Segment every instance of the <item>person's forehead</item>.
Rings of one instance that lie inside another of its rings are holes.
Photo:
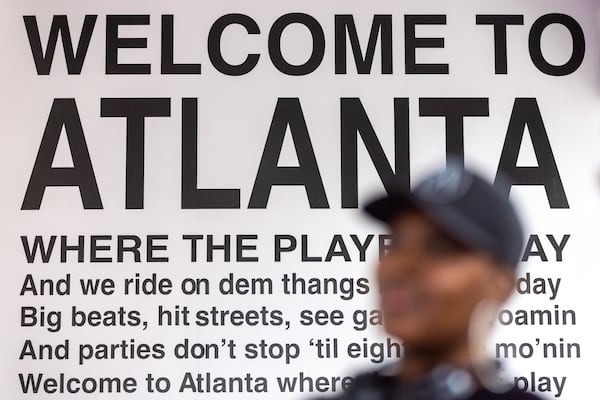
[[[390,221],[390,228],[392,239],[395,243],[400,243],[409,241],[421,243],[424,247],[428,243],[432,243],[432,240],[436,242],[440,240],[453,243],[458,248],[460,248],[462,253],[467,254],[483,254],[480,250],[473,248],[456,237],[441,226],[424,211],[414,208],[397,214]]]
[[[451,234],[447,232],[425,213],[416,208],[403,211],[394,215],[389,224],[391,233],[393,235],[406,235],[411,233],[418,234],[433,234],[446,236],[454,240],[456,240]]]

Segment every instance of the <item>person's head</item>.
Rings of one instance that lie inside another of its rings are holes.
[[[513,208],[505,197],[479,176],[460,168],[450,167],[427,178],[411,193],[400,192],[389,194],[369,204],[366,211],[389,225],[392,237],[390,248],[382,258],[377,269],[377,278],[380,289],[380,301],[385,329],[388,333],[401,339],[406,347],[412,351],[437,352],[449,351],[453,348],[468,346],[469,330],[474,311],[484,302],[500,304],[508,298],[514,286],[515,270],[521,252],[523,237],[520,224]]]

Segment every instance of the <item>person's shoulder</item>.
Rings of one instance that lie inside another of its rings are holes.
[[[366,399],[384,399],[393,386],[395,381],[392,376],[386,371],[390,368],[386,366],[387,367],[360,373],[354,376],[352,384],[348,387],[346,391],[330,394],[324,397],[314,398],[311,400],[341,400]]]
[[[468,400],[541,400],[541,398],[531,393],[520,390],[513,387],[509,390],[502,392],[492,392],[488,390],[484,389],[477,390]]]
[[[387,365],[382,368],[361,373],[354,376],[353,382],[346,391],[327,395],[323,397],[314,398],[311,400],[340,400],[371,399],[375,400],[392,398],[394,389],[399,384],[394,377],[395,365]],[[494,392],[484,388],[476,389],[466,400],[542,400],[542,398],[531,393],[520,390],[512,386],[511,388],[501,392]]]

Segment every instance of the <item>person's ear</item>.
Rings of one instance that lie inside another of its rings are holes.
[[[515,268],[509,265],[501,264],[503,265],[497,265],[492,276],[490,295],[497,301],[500,303],[504,303],[511,295],[515,286],[516,280],[514,269]]]

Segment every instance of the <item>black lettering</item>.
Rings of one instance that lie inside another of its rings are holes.
[[[249,54],[241,64],[236,65],[228,63],[223,57],[221,51],[221,37],[224,31],[229,25],[238,24],[243,26],[246,30],[248,34],[260,34],[260,29],[255,20],[248,16],[243,14],[228,14],[218,18],[211,27],[208,37],[208,52],[211,63],[221,73],[232,76],[237,76],[246,74],[253,70],[259,60],[260,54]]]
[[[548,260],[542,244],[538,236],[539,235],[530,235],[525,247],[521,261],[525,262],[528,261],[529,257],[536,256],[540,257],[541,261],[547,262]]]
[[[491,15],[476,15],[476,25],[493,25],[494,33],[494,50],[495,70],[495,74],[507,74],[507,25],[524,25],[524,19],[523,15]]]
[[[182,103],[182,180],[181,205],[183,209],[213,209],[240,208],[240,189],[197,189],[198,163],[198,150],[197,152],[198,134],[197,98],[183,98]]]
[[[118,64],[118,50],[122,48],[147,48],[147,38],[127,38],[119,37],[119,25],[150,25],[150,15],[106,15],[106,53],[105,70],[106,74],[151,74],[151,64]]]
[[[446,156],[453,156],[459,163],[464,164],[464,117],[469,116],[489,116],[489,109],[488,98],[419,98],[419,116],[438,116],[445,117],[446,143]]]
[[[22,243],[24,252],[28,263],[34,263],[38,253],[40,258],[43,263],[48,263],[54,247],[56,240],[56,236],[52,235],[46,243],[43,237],[44,236],[36,235],[33,241],[33,246],[30,246],[28,237],[23,235],[21,238]]]
[[[343,208],[358,208],[358,163],[357,142],[359,133],[385,189],[389,192],[396,188],[408,189],[410,185],[409,140],[409,119],[408,115],[409,109],[408,98],[394,98],[394,133],[395,173],[392,169],[373,127],[360,100],[356,98],[341,98],[341,180],[342,194],[341,202]]]
[[[24,198],[21,210],[39,210],[46,187],[51,186],[78,186],[84,209],[103,209],[97,184],[75,100],[71,98],[64,99],[54,99],[38,152]],[[74,167],[52,167],[59,140],[63,126],[64,126]]]
[[[85,15],[83,24],[78,43],[76,52],[74,53],[67,17],[66,15],[54,15],[52,21],[45,53],[43,52],[36,16],[23,16],[30,46],[38,75],[49,75],[56,46],[59,34],[62,42],[68,74],[80,74],[87,52],[97,17],[97,15]]]
[[[181,64],[174,64],[174,28],[173,15],[161,15],[161,74],[201,74],[201,64],[197,63]]]
[[[565,14],[546,14],[537,19],[532,26],[529,35],[529,50],[532,61],[537,68],[545,74],[555,76],[562,76],[571,74],[579,68],[583,61],[585,53],[585,37],[582,29],[575,19]],[[549,63],[544,57],[541,50],[541,37],[546,27],[554,23],[562,25],[569,30],[573,42],[572,53],[568,61],[562,65],[554,65]]]
[[[311,208],[329,208],[323,184],[300,103],[299,98],[279,98],[274,113],[250,199],[248,208],[266,208],[272,185],[301,185],[305,187],[309,203]],[[299,167],[281,167],[277,165],[282,148],[286,131],[288,125],[290,130],[298,160]]]
[[[506,184],[505,192],[507,196],[512,185],[544,185],[550,208],[569,208],[569,206],[556,163],[537,102],[536,98],[516,98],[514,104],[505,140],[500,158],[495,184],[500,187]],[[517,166],[517,160],[526,126],[528,128],[534,152],[539,166]],[[498,178],[503,174],[505,178]]]
[[[142,209],[144,198],[144,169],[145,117],[170,117],[170,98],[101,98],[101,117],[126,117],[126,209]]]
[[[381,37],[381,74],[392,74],[393,70],[392,43],[392,15],[374,15],[366,51],[363,56],[353,16],[349,15],[335,15],[335,74],[346,74],[347,70],[347,49],[346,36],[349,40],[358,74],[370,74],[378,38]]]
[[[281,72],[288,75],[296,76],[309,74],[316,70],[321,63],[323,59],[325,51],[325,39],[323,30],[318,21],[313,17],[307,14],[299,13],[290,13],[282,16],[275,21],[269,33],[268,44],[269,54],[274,66]],[[307,27],[311,34],[312,40],[312,51],[310,57],[305,63],[298,65],[291,64],[285,60],[281,51],[281,37],[285,28],[294,23],[298,23]]]
[[[406,74],[449,74],[449,64],[416,63],[416,48],[444,48],[444,37],[428,38],[417,38],[415,31],[416,25],[446,25],[446,15],[405,15],[405,23],[404,27],[405,33],[405,70]]]

